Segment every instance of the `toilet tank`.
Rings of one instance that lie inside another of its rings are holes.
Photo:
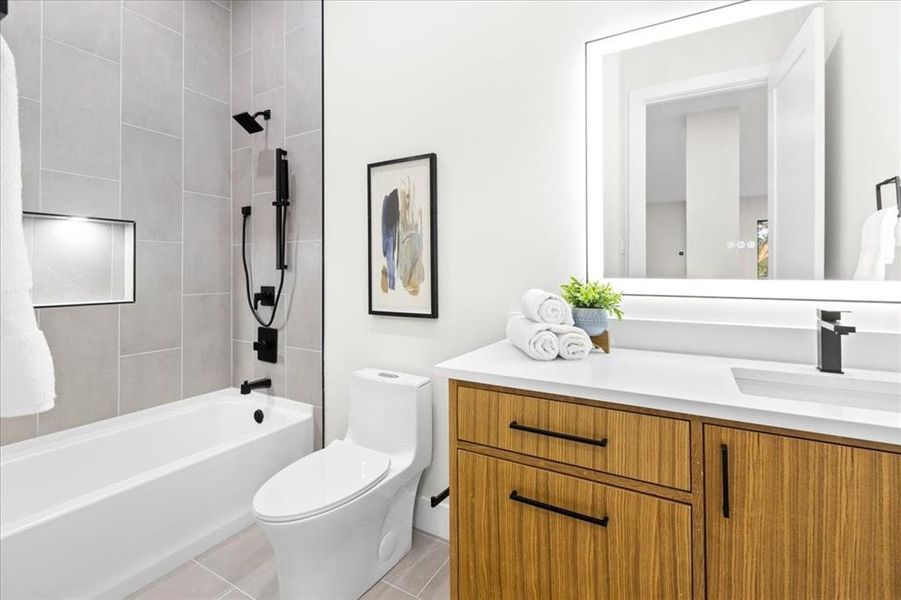
[[[348,426],[346,439],[361,446],[388,453],[396,460],[403,460],[402,455],[408,455],[414,466],[421,469],[429,465],[431,460],[432,440],[432,385],[429,378],[377,369],[368,368],[355,371],[351,376],[348,412]]]

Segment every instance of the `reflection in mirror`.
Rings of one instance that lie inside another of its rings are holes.
[[[894,185],[882,187],[883,211],[877,214],[876,184],[901,172],[901,42],[899,38],[901,2],[851,2],[810,3],[772,14],[664,39],[618,48],[605,53],[595,75],[602,80],[602,102],[588,109],[601,111],[603,159],[587,168],[603,170],[603,240],[588,240],[603,246],[603,276],[610,278],[810,280],[831,279],[901,280],[901,228]]]
[[[33,274],[33,303],[36,308],[59,306],[120,303],[134,302],[135,264],[135,225],[133,221],[31,212],[23,212],[23,227]]]

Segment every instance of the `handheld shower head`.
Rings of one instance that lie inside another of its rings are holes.
[[[234,119],[250,134],[256,133],[263,130],[263,126],[258,123],[256,119],[259,116],[263,116],[264,120],[269,120],[272,112],[268,109],[250,115],[247,111],[233,116]]]

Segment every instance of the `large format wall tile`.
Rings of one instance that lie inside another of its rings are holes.
[[[251,49],[251,8],[252,0],[235,0],[232,4],[231,33],[231,51],[233,56],[240,54]]]
[[[132,10],[179,33],[182,33],[184,3],[179,0],[125,0],[123,4],[125,8]]]
[[[41,174],[41,212],[98,217],[119,218],[119,181],[45,170]]]
[[[257,94],[268,91],[283,85],[284,81],[285,50],[284,43],[284,3],[279,0],[253,0],[252,5],[253,71],[253,93]]]
[[[270,286],[277,286],[280,280],[280,273],[276,268],[276,242],[275,209],[272,205],[275,199],[274,192],[254,195],[253,212],[248,228],[253,228],[254,250],[252,263],[252,283],[255,288],[263,285]],[[286,290],[290,289],[290,281],[284,285]],[[293,273],[293,268],[288,270]],[[289,260],[289,265],[293,261]]]
[[[125,356],[120,357],[120,384],[119,393],[121,414],[129,413],[180,399],[182,358],[180,348],[162,351]]]
[[[191,89],[223,101],[227,101],[229,92],[230,28],[230,12],[221,5],[208,1],[192,1],[185,4],[185,86]]]
[[[182,241],[182,165],[181,160],[182,142],[179,138],[129,126],[122,125],[122,218],[135,220],[137,224],[136,231],[138,240]]]
[[[166,242],[146,242],[137,243],[136,292],[136,303],[122,306],[121,354],[129,354],[175,348],[181,346],[181,299],[182,295],[181,244]]]
[[[124,24],[122,109],[124,122],[178,136],[182,136],[182,36],[171,31],[126,9],[123,13]]]
[[[321,28],[317,22],[291,32],[286,37],[286,59],[287,127],[287,136],[322,128],[322,93]]]
[[[184,197],[184,223],[186,235],[184,245],[184,293],[207,293],[230,292],[232,247],[231,240],[231,201],[227,198],[185,192]]]
[[[290,318],[287,325],[287,346],[315,350],[321,350],[322,320],[322,247],[320,242],[296,242],[289,245],[296,270],[296,281],[291,298]]]
[[[247,51],[232,58],[232,73],[230,101],[232,115],[247,111],[253,115],[251,83],[251,52]],[[232,121],[232,150],[251,146],[253,136],[237,123]],[[262,122],[262,116],[257,121]]]
[[[288,347],[286,351],[286,368],[287,378],[286,393],[288,398],[316,406],[322,406],[322,352]]]
[[[118,332],[118,306],[94,306],[45,309],[40,312],[41,328],[46,337],[53,357],[57,395],[54,408],[39,415],[39,434],[45,434],[115,416],[117,412],[117,360],[116,343]]]
[[[184,296],[184,376],[183,395],[187,397],[229,387],[231,382],[231,375],[230,304],[230,294]]]
[[[118,179],[119,173],[120,73],[119,66],[106,60],[46,39],[43,44],[42,149],[42,167],[50,169]]]
[[[255,360],[255,355],[250,342],[235,341],[233,344],[233,359],[234,361],[232,386],[239,387],[244,380],[250,380],[254,379],[253,368],[253,364]]]
[[[40,174],[40,103],[35,101],[20,97],[18,106],[19,118],[19,128],[21,155],[22,198],[23,210],[37,211],[39,204]]]
[[[0,418],[0,446],[32,438],[37,434],[37,415],[25,415],[27,416],[4,418]]]
[[[240,244],[242,240],[244,216],[241,211],[243,206],[252,206],[253,200],[251,175],[252,167],[252,149],[248,147],[232,152],[232,197],[233,243]],[[252,243],[252,227],[248,223],[246,238],[247,243]]]
[[[287,138],[287,146],[289,165],[289,192],[291,204],[289,208],[288,240],[319,240],[322,236],[322,131],[319,130]]]
[[[15,59],[18,95],[37,100],[41,99],[41,23],[42,3],[34,0],[9,0],[9,14],[14,16],[0,21],[0,32],[6,40]]]
[[[93,54],[118,62],[120,50],[120,3],[103,0],[44,0],[43,5],[43,35]]]
[[[258,324],[251,313],[247,297],[246,283],[242,258],[242,248],[240,244],[233,246],[232,272],[233,324],[233,339],[241,341],[252,341],[256,339],[256,328]],[[248,265],[252,270],[253,245],[249,244],[245,249]],[[250,285],[254,285],[253,279]]]
[[[184,157],[185,189],[194,192],[228,196],[230,191],[230,117],[228,104],[214,100],[185,89],[185,141]]]
[[[321,19],[322,15],[322,9],[321,0],[290,0],[286,2],[285,13],[285,28],[288,33],[300,27],[304,26]]]
[[[269,109],[273,112],[270,119],[264,123],[265,130],[252,135],[253,151],[253,169],[254,193],[274,192],[276,188],[275,179],[275,149],[285,147],[284,125],[285,121],[285,97],[283,88],[277,88],[253,97],[254,112]]]

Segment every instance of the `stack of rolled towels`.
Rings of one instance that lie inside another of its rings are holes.
[[[532,359],[546,361],[559,357],[569,360],[584,359],[591,351],[593,344],[584,330],[574,326],[571,307],[560,296],[538,289],[532,289],[525,293],[521,301],[522,315],[512,316],[507,323],[506,334],[509,341],[516,347]]]

